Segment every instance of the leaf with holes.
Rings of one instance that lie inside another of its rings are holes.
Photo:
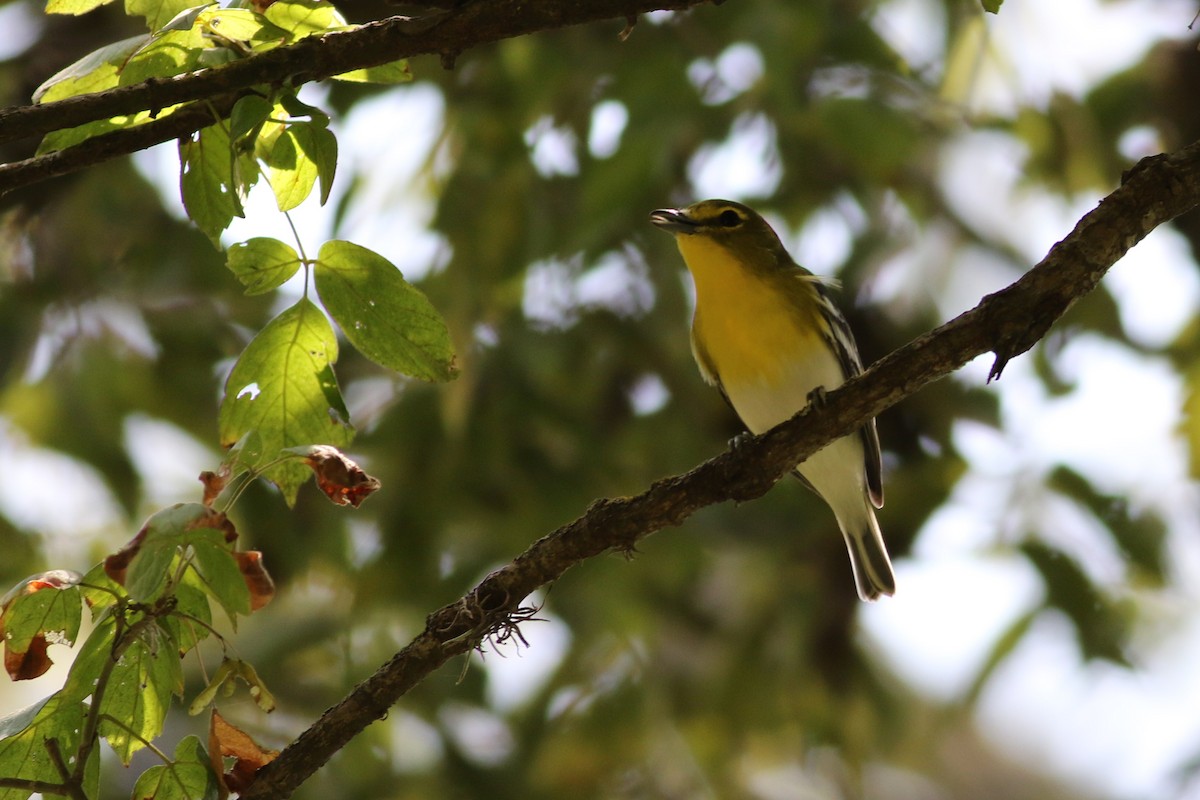
[[[341,446],[348,445],[354,433],[347,421],[348,415],[332,367],[338,356],[337,339],[324,314],[309,300],[303,299],[270,322],[251,342],[239,358],[227,380],[218,419],[220,441],[223,446],[231,446],[249,432],[256,431],[266,454],[277,454],[285,448],[315,442],[323,442]],[[265,473],[281,490],[289,505],[294,503],[299,486],[307,479],[308,470],[297,459],[272,468]]]
[[[315,283],[322,301],[350,341],[366,356],[382,366],[428,381],[446,381],[456,376],[455,356],[445,321],[423,294],[403,278],[399,270],[382,256],[351,242],[329,241],[321,248],[315,268]]]

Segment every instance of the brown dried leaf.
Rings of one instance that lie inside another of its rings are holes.
[[[250,786],[258,769],[271,761],[278,755],[278,751],[263,749],[246,733],[228,722],[214,709],[211,716],[208,748],[214,772],[218,777],[220,800],[228,798],[230,792],[243,792]],[[228,756],[236,760],[230,771],[225,772],[225,760]]]
[[[238,534],[233,523],[226,514],[209,509],[207,513],[186,525],[188,530],[207,528],[222,531],[226,542],[231,543],[238,539]]]
[[[335,447],[324,445],[315,445],[304,449],[303,453],[305,462],[314,472],[318,486],[332,502],[338,505],[351,505],[356,508],[371,494],[380,488],[380,481],[366,473],[353,461]]]
[[[202,502],[205,506],[211,507],[225,487],[230,476],[230,470],[227,465],[222,465],[218,472],[204,471],[200,473],[199,478],[204,487]]]
[[[4,655],[5,669],[12,680],[16,681],[36,678],[44,674],[53,663],[47,654],[48,643],[43,635],[38,634],[31,640],[28,648],[25,652],[17,653],[6,647]]]
[[[262,554],[258,551],[238,551],[233,554],[250,593],[252,611],[257,611],[264,607],[273,599],[275,592],[275,586],[272,579],[266,570],[262,562]]]

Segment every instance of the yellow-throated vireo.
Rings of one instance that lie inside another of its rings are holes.
[[[692,353],[706,382],[716,386],[752,433],[759,434],[789,418],[822,392],[837,387],[863,370],[856,345],[845,318],[831,299],[830,284],[794,262],[774,231],[761,216],[743,204],[713,198],[679,209],[658,209],[651,214],[652,223],[673,235],[695,285],[696,303],[691,332]],[[847,544],[858,594],[865,601],[895,592],[895,578],[873,509],[883,505],[880,444],[873,419],[861,429],[830,444],[798,465],[795,474],[831,507]]]

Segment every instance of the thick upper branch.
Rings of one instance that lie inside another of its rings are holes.
[[[219,98],[229,107],[233,97],[255,86],[289,83],[296,85],[416,55],[436,54],[450,60],[463,51],[478,45],[550,29],[610,19],[629,20],[646,11],[688,8],[708,0],[590,0],[586,2],[563,2],[559,0],[488,0],[463,4],[462,8],[425,18],[392,17],[351,30],[315,36],[224,66],[48,103],[0,109],[0,141],[38,136],[94,121]],[[94,139],[66,150],[56,169],[46,167],[41,159],[30,159],[18,164],[0,165],[0,195],[28,183],[140,149],[199,129],[195,126],[180,133],[181,122],[162,123],[155,133],[110,134],[99,146]],[[192,107],[188,124],[202,125],[205,116]]]
[[[262,769],[252,787],[241,795],[246,800],[287,797],[329,758],[423,678],[453,656],[467,651],[488,633],[503,628],[507,618],[532,591],[552,581],[579,562],[612,549],[629,550],[640,539],[662,528],[677,525],[701,507],[728,500],[745,500],[761,496],[796,463],[922,388],[985,352],[996,352],[996,375],[1006,360],[1028,349],[1073,302],[1094,288],[1106,271],[1151,230],[1200,204],[1200,142],[1175,154],[1146,159],[1128,173],[1121,187],[1105,198],[1036,267],[1008,288],[984,298],[978,306],[885,357],[860,376],[827,395],[827,404],[804,412],[735,451],[727,452],[682,475],[660,480],[638,496],[597,501],[578,519],[543,538],[458,601],[431,614],[422,633]]]

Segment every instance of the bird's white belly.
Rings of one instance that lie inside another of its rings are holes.
[[[790,417],[807,405],[810,392],[819,386],[832,391],[844,382],[840,366],[832,354],[822,350],[789,366],[771,380],[762,375],[759,380],[742,381],[735,385],[722,384],[726,394],[742,421],[753,434],[762,433]],[[863,444],[859,435],[851,434],[833,442],[798,465],[799,472],[834,509],[861,505],[865,485]]]
[[[832,353],[820,348],[805,358],[797,359],[774,374],[761,374],[741,375],[736,383],[723,379],[724,370],[718,369],[723,388],[742,421],[752,433],[760,434],[790,417],[807,405],[809,394],[820,385],[830,391],[844,382],[840,367]]]

